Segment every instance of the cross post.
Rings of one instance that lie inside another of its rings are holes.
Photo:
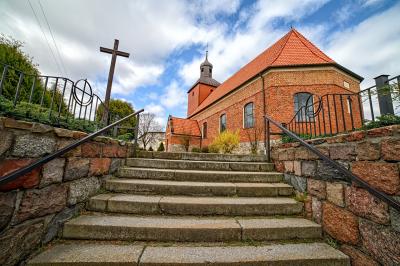
[[[104,111],[102,119],[105,124],[108,125],[109,111],[109,105],[112,85],[115,67],[116,61],[117,56],[129,57],[129,53],[118,51],[119,41],[120,40],[115,39],[114,42],[114,47],[113,49],[102,47],[100,47],[100,52],[108,53],[112,55],[110,68],[108,78],[106,93],[104,104]]]

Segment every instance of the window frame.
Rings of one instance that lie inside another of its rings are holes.
[[[313,114],[314,112],[314,94],[313,94],[309,92],[296,92],[293,96],[294,112],[295,118],[295,122],[301,123],[314,122],[314,117],[308,117],[305,111],[302,115],[300,112],[298,115],[298,111],[307,103],[307,101],[311,95],[311,104],[310,109],[311,107]],[[305,98],[299,98],[299,96],[304,96],[302,95],[306,95]]]
[[[219,132],[221,133],[227,130],[227,117],[226,113],[224,113],[220,115],[219,120]],[[224,116],[224,128],[222,131],[222,119]]]
[[[243,128],[246,129],[250,128],[254,128],[255,121],[254,120],[254,102],[249,102],[245,104],[243,108]],[[246,108],[251,105],[251,113],[249,114],[246,113]],[[251,116],[251,126],[249,123],[247,119],[250,118]]]

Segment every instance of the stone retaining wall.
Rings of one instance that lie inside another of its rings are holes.
[[[336,171],[324,163],[315,155],[297,143],[275,145],[272,154],[276,167],[280,171],[285,173],[285,179],[290,183],[300,192],[307,192],[305,207],[306,216],[312,219],[323,226],[324,233],[340,246],[341,250],[351,257],[352,265],[400,265],[400,214],[365,190],[348,181]],[[399,174],[400,160],[400,125],[363,131],[359,131],[344,135],[340,135],[329,138],[310,141],[321,151],[344,166],[376,188],[387,193],[400,201],[400,178]]]
[[[58,235],[64,222],[80,212],[90,196],[98,192],[105,176],[114,172],[128,155],[132,153],[132,147],[122,142],[103,137],[96,137],[95,141],[89,142],[67,153],[64,157],[55,159],[50,162],[13,182],[0,186],[0,265],[14,265],[24,260],[40,246],[50,241]],[[0,177],[30,163],[87,135],[86,133],[51,127],[43,124],[20,121],[8,118],[0,117]]]

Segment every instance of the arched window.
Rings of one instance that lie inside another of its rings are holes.
[[[222,132],[226,130],[226,114],[222,114],[220,117],[220,132]]]
[[[202,135],[203,139],[206,139],[207,137],[207,122],[204,122],[202,128]]]
[[[244,107],[243,114],[243,127],[246,128],[250,128],[254,127],[254,111],[253,106],[254,108],[253,102],[249,102],[251,103],[247,103]]]
[[[313,102],[313,98],[311,93],[303,92],[299,93],[294,94],[294,111],[296,115],[296,121],[298,122],[302,122],[313,121],[312,117],[307,116],[307,114],[313,114],[314,112]]]

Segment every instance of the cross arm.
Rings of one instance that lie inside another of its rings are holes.
[[[120,51],[116,51],[116,53],[118,56],[129,57],[130,54],[125,52]]]
[[[103,52],[111,54],[113,53],[113,50],[108,48],[102,47],[100,47],[100,51]]]

